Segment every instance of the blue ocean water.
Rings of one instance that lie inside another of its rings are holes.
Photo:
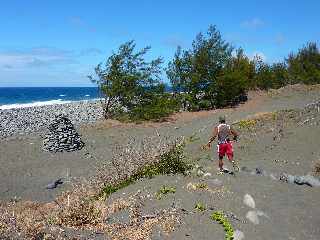
[[[98,88],[92,87],[23,87],[15,88],[0,88],[0,109],[2,108],[11,107],[9,108],[19,107],[19,105],[23,105],[27,106],[28,104],[33,105],[42,105],[60,103],[72,101],[89,100],[99,98]]]

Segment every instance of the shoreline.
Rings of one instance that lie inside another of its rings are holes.
[[[100,104],[99,99],[94,99],[92,100],[87,100],[64,102],[57,104],[52,104],[28,106],[21,108],[0,109],[0,139],[6,138],[17,134],[20,135],[28,134],[38,132],[45,130],[54,117],[61,114],[66,116],[76,125],[84,123],[93,123],[103,118],[103,113]]]
[[[18,103],[0,104],[0,111],[8,110],[25,108],[36,107],[49,106],[53,105],[68,104],[82,102],[93,102],[101,100],[102,98],[83,99],[79,100],[65,100],[60,98],[58,99],[46,100],[42,101],[24,102]],[[60,95],[60,97],[66,96],[64,95]]]

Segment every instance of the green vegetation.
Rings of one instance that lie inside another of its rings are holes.
[[[162,186],[156,194],[157,199],[159,200],[164,196],[162,195],[167,195],[169,193],[174,193],[176,192],[176,188],[175,187],[163,186]]]
[[[99,64],[95,69],[96,76],[89,76],[90,80],[98,85],[103,98],[102,104],[105,118],[112,118],[124,121],[133,121],[137,122],[145,120],[161,121],[171,114],[180,110],[195,111],[212,109],[235,105],[247,100],[247,90],[258,89],[266,90],[280,88],[289,84],[301,83],[308,84],[320,84],[320,52],[316,44],[311,42],[299,49],[297,53],[291,53],[288,58],[280,62],[270,64],[263,61],[262,57],[256,56],[252,59],[246,56],[243,49],[235,49],[231,44],[224,40],[221,34],[216,27],[211,25],[206,33],[198,33],[190,49],[183,49],[179,46],[176,51],[173,58],[168,64],[166,71],[167,76],[173,88],[173,95],[165,92],[165,86],[161,80],[163,68],[161,67],[162,59],[157,58],[148,62],[144,59],[151,47],[146,47],[139,51],[135,51],[136,46],[133,40],[121,45],[117,52],[108,57],[105,65]]]
[[[288,67],[288,71],[290,76],[290,83],[295,83],[316,84],[320,84],[320,52],[316,44],[311,42],[304,46],[299,50],[297,54],[291,53],[287,60]]]
[[[201,189],[204,190],[208,189],[208,185],[205,183],[196,183],[195,185],[197,189]]]
[[[116,192],[121,189],[126,187],[138,180],[142,178],[152,178],[157,175],[178,174],[184,174],[192,167],[186,163],[184,154],[184,150],[185,144],[182,144],[177,144],[173,147],[167,152],[161,155],[158,162],[144,166],[131,176],[120,182],[116,184],[109,184],[105,186],[100,194],[100,198],[102,195],[104,198],[109,197],[112,193]]]
[[[234,231],[231,225],[228,220],[221,211],[216,211],[218,212],[214,212],[211,216],[212,219],[218,222],[218,223],[223,225],[224,229],[225,233],[226,231],[225,238],[227,240],[232,240],[234,239],[233,234],[234,236]]]
[[[100,63],[95,69],[96,76],[89,76],[90,80],[98,85],[101,94],[104,99],[102,103],[105,119],[112,118],[131,121],[140,120],[160,119],[172,113],[175,109],[168,94],[165,91],[165,87],[160,81],[162,58],[157,58],[149,62],[145,62],[145,55],[150,49],[150,47],[146,47],[135,53],[136,44],[132,40],[121,45],[116,53],[113,53],[107,60],[104,66]]]
[[[249,119],[247,120],[243,120],[239,121],[238,125],[239,125],[240,128],[245,129],[252,129],[256,124],[256,120],[254,119]]]
[[[196,204],[194,208],[200,212],[202,212],[206,210],[206,206],[202,203],[200,202]]]
[[[288,59],[281,62],[270,64],[264,62],[262,58],[258,56],[251,59],[245,55],[243,49],[240,48],[236,50],[227,42],[223,39],[220,33],[215,26],[210,26],[206,34],[199,33],[193,43],[191,49],[187,50],[178,47],[174,56],[173,60],[169,62],[167,70],[167,75],[171,82],[177,101],[179,101],[184,110],[197,111],[204,109],[211,109],[234,105],[247,100],[246,91],[253,89],[258,89],[267,90],[272,88],[277,89],[288,84],[297,83],[302,83],[311,84],[320,83],[320,53],[315,43],[309,43],[295,54],[290,54]]]

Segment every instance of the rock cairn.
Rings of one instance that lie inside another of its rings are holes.
[[[58,115],[52,122],[48,127],[49,133],[45,137],[43,144],[43,150],[51,152],[60,152],[67,151],[69,152],[79,150],[83,148],[84,144],[81,139],[79,134],[76,131],[72,123],[68,118],[63,115]]]
[[[103,119],[103,112],[101,106],[100,100],[91,100],[89,101],[81,101],[62,104],[58,104],[42,106],[36,106],[24,108],[20,108],[1,110],[0,108],[0,139],[8,137],[15,136],[23,135],[31,133],[39,133],[46,132],[49,125],[56,115],[62,115],[66,116],[76,125],[91,123],[93,123],[99,120]]]

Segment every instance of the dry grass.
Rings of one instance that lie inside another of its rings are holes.
[[[314,176],[320,177],[320,159],[315,163],[313,171]]]
[[[178,144],[182,140],[172,140],[158,136],[139,141],[131,138],[125,146],[116,146],[111,163],[107,163],[100,167],[97,176],[89,181],[84,181],[74,184],[73,190],[63,193],[52,203],[45,204],[30,202],[12,202],[0,204],[0,238],[4,240],[7,235],[9,240],[12,236],[21,236],[26,239],[70,239],[61,235],[61,228],[72,228],[78,230],[89,230],[106,233],[113,239],[149,239],[153,228],[156,226],[163,226],[164,231],[170,232],[178,220],[176,212],[174,209],[153,213],[148,217],[141,215],[141,197],[134,195],[127,199],[118,199],[108,204],[103,197],[98,197],[104,184],[115,184],[131,176],[144,166],[155,163],[165,154]],[[130,213],[130,221],[128,224],[120,223],[108,224],[107,220],[111,215],[124,209],[128,209]]]

